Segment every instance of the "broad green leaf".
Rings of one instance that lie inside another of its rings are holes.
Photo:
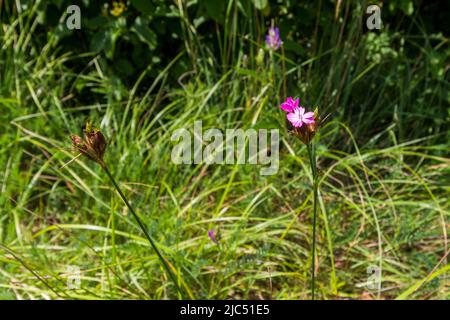
[[[148,27],[148,19],[147,19],[143,17],[137,17],[131,29],[134,33],[135,32],[139,39],[147,44],[151,50],[155,49],[157,42],[157,37],[155,33]]]
[[[146,15],[151,15],[155,13],[155,8],[153,4],[150,0],[131,0],[131,3],[137,10]]]

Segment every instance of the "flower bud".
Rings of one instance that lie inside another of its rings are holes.
[[[260,48],[256,57],[256,64],[261,67],[264,65],[264,56],[265,54],[263,49],[261,48]]]
[[[211,240],[215,243],[218,244],[218,240],[217,233],[213,230],[209,230],[208,232],[208,236],[210,239]]]

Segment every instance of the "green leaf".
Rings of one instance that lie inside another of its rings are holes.
[[[134,67],[133,66],[129,61],[128,59],[120,58],[116,60],[115,59],[114,66],[116,70],[117,70],[119,74],[124,76],[128,76],[132,75],[135,71]]]
[[[137,10],[146,15],[151,15],[155,12],[155,8],[153,4],[150,0],[131,0],[131,3]]]
[[[109,22],[108,18],[107,18],[103,16],[99,16],[90,19],[86,19],[86,21],[85,26],[90,29],[96,29],[107,26]]]
[[[148,45],[151,50],[153,50],[156,48],[157,40],[157,36],[148,26],[149,20],[143,17],[137,17],[131,29],[138,36],[140,40]]]
[[[204,1],[200,2],[200,4],[205,10],[208,16],[216,21],[222,24],[225,18],[225,14],[226,2],[224,1],[219,1],[215,0],[217,1]]]
[[[253,0],[254,6],[259,10],[263,10],[267,7],[268,3],[268,0]]]
[[[98,52],[99,52],[105,48],[107,41],[107,31],[105,30],[101,30],[97,32],[96,32],[92,38],[90,43],[90,47],[91,51]]]
[[[105,51],[106,55],[108,58],[112,58],[113,54],[113,49],[115,40],[115,36],[112,31],[108,30],[101,30],[96,33],[95,34],[91,40],[90,45],[90,50],[96,52]]]

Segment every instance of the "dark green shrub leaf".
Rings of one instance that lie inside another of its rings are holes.
[[[154,13],[155,9],[154,5],[153,4],[150,0],[131,0],[131,3],[137,10],[146,15],[151,15]]]
[[[151,50],[154,50],[156,46],[157,42],[157,37],[155,33],[148,27],[148,19],[147,19],[143,17],[137,17],[131,29],[134,33],[135,32],[139,39],[147,44]]]

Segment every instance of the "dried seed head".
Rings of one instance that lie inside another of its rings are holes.
[[[85,131],[85,139],[88,146],[89,147],[94,151],[98,158],[103,159],[107,144],[105,137],[103,135],[98,129],[94,128],[86,128]]]
[[[104,166],[103,159],[107,144],[106,140],[104,136],[98,129],[93,127],[90,123],[87,123],[84,132],[84,139],[76,135],[71,135],[72,144],[76,151],[77,151],[84,155],[90,159],[98,163],[102,166]]]

